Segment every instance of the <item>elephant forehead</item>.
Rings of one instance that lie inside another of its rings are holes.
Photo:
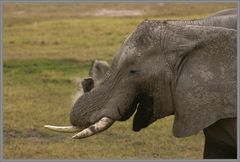
[[[121,54],[121,56],[119,58],[119,65],[122,65],[123,63],[134,62],[135,58],[141,56],[141,53],[138,48],[137,48],[132,44],[130,44],[126,46],[122,49]]]

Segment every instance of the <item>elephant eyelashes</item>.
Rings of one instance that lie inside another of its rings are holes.
[[[136,70],[130,70],[129,72],[132,74],[136,73],[138,71]]]

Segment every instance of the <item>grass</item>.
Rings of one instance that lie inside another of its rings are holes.
[[[63,58],[68,58],[77,59],[83,61],[87,61],[92,60],[97,58],[102,59],[110,60],[117,49],[130,32],[133,31],[136,26],[142,19],[130,19],[124,18],[120,20],[112,18],[98,18],[96,19],[92,18],[88,19],[84,17],[83,19],[55,20],[24,25],[9,28],[5,28],[4,32],[9,33],[9,34],[5,36],[4,44],[7,55],[4,57],[6,60],[16,58],[14,59],[23,58],[28,59],[37,58],[50,58],[54,59]],[[20,33],[17,36],[16,33]],[[121,28],[119,29],[119,25]]]
[[[137,133],[131,131],[132,118],[125,122],[117,122],[105,132],[82,140],[73,140],[69,137],[73,134],[62,134],[49,131],[41,127],[45,124],[69,125],[69,115],[72,98],[76,91],[76,78],[87,76],[92,59],[103,59],[111,62],[112,57],[117,51],[128,34],[132,32],[140,22],[146,18],[169,19],[179,19],[200,18],[222,9],[236,7],[236,4],[224,3],[220,4],[190,4],[177,4],[173,3],[164,5],[158,4],[104,4],[52,4],[4,3],[4,37],[3,41],[4,53],[4,63],[3,67],[4,73],[3,110],[4,121],[3,125],[4,131],[3,151],[4,159],[126,159],[202,159],[204,139],[202,133],[186,138],[175,138],[172,134],[172,128],[173,116],[165,118],[154,123],[147,128]],[[90,13],[103,9],[111,9],[144,10],[144,16],[123,16],[119,17],[103,16],[94,16]]]

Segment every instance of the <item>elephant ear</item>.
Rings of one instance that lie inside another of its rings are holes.
[[[173,127],[173,134],[177,137],[186,137],[195,134],[219,120],[226,118],[233,118],[237,117],[237,32],[234,30],[224,28],[196,26],[183,26],[177,28],[173,27],[168,30],[175,30],[180,40],[184,40],[184,44],[180,43],[183,47],[175,57],[169,57],[168,62],[173,60],[177,63],[173,66],[175,79],[173,82],[174,88],[173,88],[175,115]],[[177,53],[178,51],[173,50],[173,52]],[[176,40],[179,39],[175,37]]]
[[[105,75],[106,75],[108,70],[110,69],[110,65],[105,61],[99,60],[94,60],[92,63],[92,64],[89,71],[89,76],[92,77],[92,78],[94,82],[94,86],[98,86],[104,79]]]

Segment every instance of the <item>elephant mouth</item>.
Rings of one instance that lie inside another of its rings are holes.
[[[155,121],[154,116],[153,106],[154,102],[153,97],[150,96],[146,94],[141,94],[138,105],[137,104],[136,112],[133,119],[132,130],[137,132],[144,128],[145,128],[151,124],[151,123]]]
[[[139,96],[138,94],[138,96],[134,98],[133,102],[131,103],[129,107],[125,112],[121,113],[121,112],[118,108],[118,112],[121,117],[120,117],[119,121],[123,121],[127,120],[133,115],[136,110],[139,103],[139,98],[140,100]]]
[[[152,97],[145,93],[141,93],[135,98],[127,111],[120,115],[123,116],[118,120],[120,121],[124,121],[130,118],[134,114],[132,126],[132,130],[137,132],[144,128],[145,128],[155,121],[154,117],[153,104],[154,104],[153,97]]]

